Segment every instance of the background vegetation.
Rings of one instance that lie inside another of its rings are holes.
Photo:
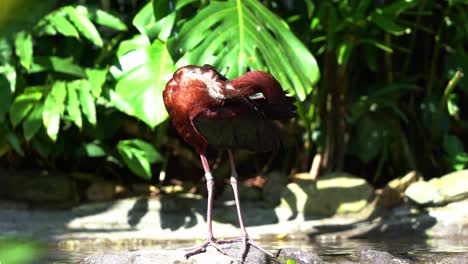
[[[380,186],[412,169],[420,170],[427,179],[449,171],[464,169],[468,163],[467,142],[468,114],[462,106],[467,104],[468,79],[461,77],[468,69],[468,0],[412,0],[272,1],[241,0],[215,1],[199,0],[109,1],[22,1],[8,0],[1,3],[0,36],[0,167],[61,170],[67,172],[85,172],[119,181],[136,181],[133,175],[157,183],[167,174],[169,178],[198,179],[202,175],[197,158],[189,147],[179,139],[170,123],[161,98],[165,84],[178,67],[188,64],[212,64],[230,79],[252,69],[270,71],[297,99],[298,115],[284,130],[287,147],[282,153],[255,156],[255,163],[242,152],[237,153],[244,177],[250,177],[278,169],[287,174],[309,170],[315,175],[317,170],[311,168],[313,161],[325,172],[339,170],[350,171]]]

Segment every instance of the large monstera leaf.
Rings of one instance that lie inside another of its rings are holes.
[[[162,97],[162,93],[166,83],[171,77],[174,70],[174,65],[164,43],[158,40],[151,43],[146,36],[140,35],[136,35],[133,39],[127,40],[121,43],[117,53],[118,54],[121,70],[114,67],[110,69],[117,80],[115,90],[111,92],[111,102],[121,111],[129,115],[134,116],[141,120],[151,127],[154,127],[166,120],[168,115],[165,109]]]
[[[178,67],[188,64],[200,65],[211,64],[229,78],[235,78],[245,73],[248,69],[263,70],[268,71],[275,76],[286,89],[293,91],[299,100],[304,100],[311,91],[313,86],[319,78],[319,71],[316,61],[311,53],[291,31],[283,20],[271,12],[256,0],[231,0],[223,2],[214,1],[204,8],[194,17],[184,24],[177,35],[169,41],[170,50],[175,57],[180,57],[177,63]]]

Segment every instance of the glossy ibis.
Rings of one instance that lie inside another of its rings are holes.
[[[279,147],[281,143],[275,121],[286,121],[292,118],[295,110],[293,97],[288,97],[278,81],[270,74],[260,71],[251,71],[231,81],[227,79],[210,65],[202,66],[185,66],[177,70],[167,84],[163,93],[165,106],[174,125],[180,135],[188,144],[192,145],[200,156],[204,170],[208,192],[207,220],[208,226],[208,237],[202,244],[192,248],[186,253],[186,257],[205,251],[206,247],[211,246],[224,253],[218,244],[238,241],[242,241],[242,259],[246,255],[248,243],[271,255],[256,245],[249,237],[244,226],[237,189],[237,176],[232,149],[243,148],[258,152],[264,152],[271,151]],[[233,189],[241,233],[241,237],[235,240],[221,241],[214,238],[212,230],[212,210],[214,181],[205,153],[209,146],[218,149],[227,150],[231,171],[230,183]]]

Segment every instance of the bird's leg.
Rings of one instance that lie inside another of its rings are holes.
[[[186,249],[188,250],[185,255],[185,258],[205,251],[207,246],[212,246],[225,255],[225,252],[219,247],[215,238],[214,237],[212,229],[212,213],[213,199],[214,179],[211,173],[208,162],[204,154],[200,154],[200,156],[205,173],[206,182],[207,186],[208,194],[207,211],[208,237],[203,243],[192,248]]]
[[[243,260],[246,256],[247,250],[247,243],[257,248],[273,258],[273,255],[254,243],[249,237],[246,230],[243,220],[242,211],[241,212],[240,201],[238,192],[237,181],[238,177],[232,152],[229,148],[228,153],[231,172],[230,182],[233,189],[236,207],[238,216],[239,224],[241,231],[241,238],[233,241],[242,241],[242,254],[241,256]]]

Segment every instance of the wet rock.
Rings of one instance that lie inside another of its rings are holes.
[[[255,247],[249,247],[244,263],[240,257],[241,251],[241,245],[240,241],[235,243],[225,244],[220,245],[226,254],[225,256],[212,247],[208,247],[206,252],[194,255],[188,258],[184,258],[185,251],[181,250],[163,250],[145,251],[123,252],[100,254],[89,256],[79,262],[81,264],[145,264],[149,263],[156,264],[183,264],[187,263],[194,264],[202,263],[225,264],[229,263],[234,264],[248,263],[251,264],[258,264],[277,263],[274,259]]]
[[[428,181],[421,181],[411,184],[405,192],[405,196],[410,200],[420,205],[426,206],[433,205],[443,205],[454,201],[461,200],[468,197],[468,170],[463,170],[448,174],[439,178],[435,178]]]
[[[378,199],[378,204],[384,208],[392,208],[403,203],[405,191],[411,184],[420,180],[422,175],[416,171],[411,171],[401,178],[397,178],[391,181],[383,188],[379,194]]]
[[[372,196],[373,190],[372,186],[368,184],[365,180],[349,174],[340,172],[342,173],[334,173],[323,176],[316,181],[300,181],[288,184],[282,195],[280,207],[285,208],[290,208],[293,214],[302,213],[306,216],[328,216],[336,214],[340,214],[355,213],[360,211],[368,205],[369,200]]]
[[[387,252],[383,251],[371,250],[367,249],[363,249],[356,252],[352,254],[350,258],[354,261],[355,261],[362,264],[403,264],[410,263],[410,261],[405,259],[399,258],[396,257]]]
[[[444,253],[442,254],[438,254],[428,259],[421,261],[427,264],[464,264],[468,263],[468,253]]]
[[[287,262],[289,259],[294,260],[294,264],[319,264],[323,263],[322,259],[316,254],[312,252],[295,248],[285,248],[279,250],[276,256],[277,256],[278,260]]]

